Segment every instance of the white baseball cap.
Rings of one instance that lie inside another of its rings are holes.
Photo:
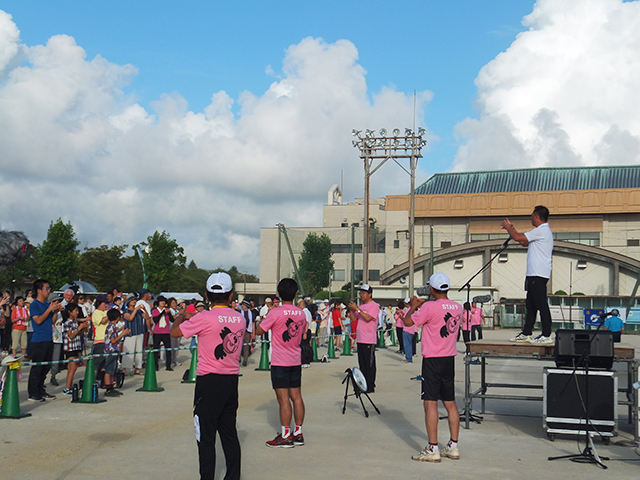
[[[373,290],[371,286],[367,284],[363,284],[358,288],[360,291],[364,291],[368,293],[372,293]]]
[[[210,276],[207,281],[206,286],[207,291],[214,293],[227,293],[232,291],[233,287],[231,278],[228,274],[223,272],[218,272],[220,273],[215,273]]]
[[[444,291],[448,291],[450,287],[450,282],[448,276],[440,272],[435,272],[430,278],[427,284],[434,288],[435,290]]]

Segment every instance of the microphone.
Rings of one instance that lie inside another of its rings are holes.
[[[485,294],[487,295],[480,295],[473,297],[472,302],[479,303],[487,303],[491,301],[492,297],[490,294]]]
[[[615,315],[613,311],[612,311],[601,314],[599,316],[600,319],[604,319],[609,316]]]
[[[512,238],[510,235],[504,242],[502,245],[502,247],[506,247],[508,244],[512,239]]]

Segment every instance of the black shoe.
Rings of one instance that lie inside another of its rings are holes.
[[[246,367],[248,362],[246,361],[248,360],[243,360],[242,365],[244,367]]]
[[[59,386],[59,384],[55,377],[53,375],[50,380],[50,384],[54,386]]]
[[[174,371],[173,368],[169,367],[168,368],[167,366],[166,371]]]
[[[38,402],[45,402],[45,400],[43,397],[39,396],[29,396],[28,399],[29,401]]]
[[[44,399],[55,399],[56,397],[55,395],[47,394],[49,393],[45,392],[40,396]]]

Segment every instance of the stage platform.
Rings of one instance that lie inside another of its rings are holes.
[[[487,359],[536,360],[546,362],[554,362],[555,345],[542,345],[504,341],[489,341],[480,340],[467,343],[468,351],[465,355],[465,392],[464,427],[468,429],[470,421],[475,421],[472,415],[472,403],[474,399],[481,399],[481,414],[485,412],[485,403],[487,399],[542,401],[544,396],[524,395],[511,392],[507,394],[488,394],[488,388],[519,390],[525,389],[542,390],[543,372],[543,364],[540,369],[540,384],[494,383],[487,381]],[[635,348],[624,344],[615,344],[614,349],[614,362],[625,363],[627,381],[625,382],[620,371],[620,385],[625,386],[619,389],[619,398],[618,405],[628,406],[628,417],[633,426],[635,441],[639,440],[638,391],[633,388],[633,383],[638,381],[638,362],[635,358]],[[480,388],[472,392],[471,388],[472,378],[472,362],[479,359],[480,365]]]

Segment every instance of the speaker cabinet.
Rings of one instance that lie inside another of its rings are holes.
[[[585,368],[583,355],[590,347],[589,366],[590,369],[601,369],[610,370],[613,364],[614,350],[613,334],[609,331],[598,331],[578,330],[563,330],[561,329],[556,331],[555,355],[556,366],[559,368],[565,367],[572,368],[576,366],[580,368]]]
[[[586,387],[586,370],[576,370],[545,368],[543,383],[544,394],[543,401],[543,426],[548,433],[579,434],[585,435],[587,394]],[[616,436],[618,429],[617,401],[618,383],[616,372],[606,371],[590,371],[588,380],[589,386],[589,431],[607,437]]]

